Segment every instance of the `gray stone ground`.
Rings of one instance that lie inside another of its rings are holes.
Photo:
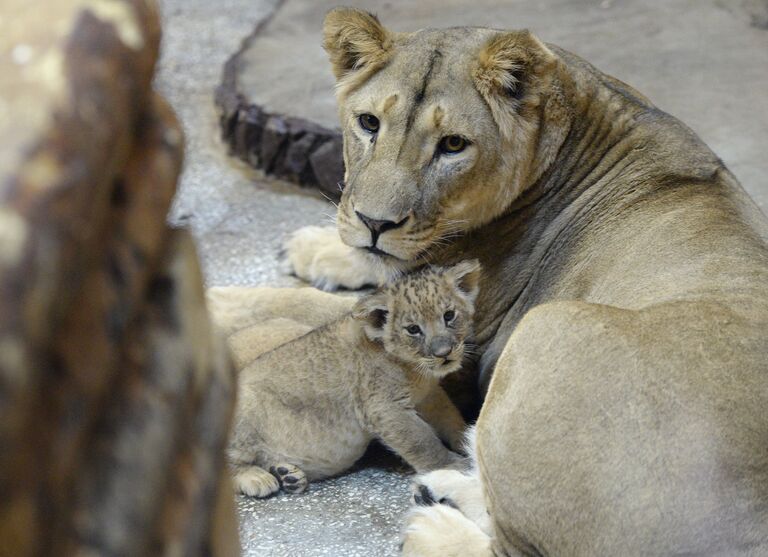
[[[286,183],[265,179],[228,158],[219,139],[212,92],[218,83],[223,63],[255,25],[273,9],[275,0],[165,0],[162,6],[164,25],[163,53],[156,84],[176,110],[185,130],[187,145],[185,168],[170,219],[171,223],[190,227],[196,239],[208,285],[258,285],[291,286],[298,282],[279,273],[277,254],[283,235],[296,228],[325,221],[333,208],[318,195]],[[316,483],[303,495],[260,500],[238,497],[238,508],[241,519],[240,534],[244,557],[295,557],[299,556],[372,557],[396,554],[401,517],[408,505],[408,475],[381,465],[387,458],[374,458],[371,464],[345,477]]]
[[[223,64],[258,22],[272,12],[278,0],[161,0],[164,26],[163,50],[156,85],[174,107],[183,124],[187,142],[185,166],[178,194],[170,215],[171,224],[190,227],[196,239],[208,285],[286,285],[293,283],[277,271],[277,254],[281,238],[288,232],[307,224],[318,224],[326,220],[332,208],[315,192],[258,176],[228,156],[219,138],[217,115],[213,103],[213,92],[219,81]]]
[[[531,27],[545,39],[573,50],[649,95],[659,106],[684,119],[724,158],[765,212],[768,207],[768,95],[768,2],[764,0],[471,0],[423,0],[419,2],[344,2],[374,5],[383,21],[401,29],[454,24],[490,24],[496,27]],[[212,94],[225,61],[255,24],[273,11],[278,0],[162,0],[165,29],[164,49],[156,85],[178,112],[187,136],[187,158],[179,192],[170,217],[171,223],[190,227],[196,239],[208,285],[294,285],[296,281],[278,273],[277,252],[284,234],[303,225],[322,223],[333,208],[315,193],[261,177],[227,157],[219,138]],[[345,477],[315,484],[304,496],[280,496],[264,501],[238,499],[245,556],[380,556],[396,554],[400,523],[407,504],[408,477],[374,459],[373,464]],[[279,90],[278,101],[290,112],[333,122],[329,74],[319,47],[320,18],[327,2],[290,0],[285,4],[305,19],[285,26],[299,48],[296,52],[278,48],[269,60],[276,73],[283,72],[296,82],[284,89],[277,88],[274,77],[254,82],[264,91]],[[315,29],[305,40],[295,32],[310,28]],[[319,96],[316,109],[303,101]]]

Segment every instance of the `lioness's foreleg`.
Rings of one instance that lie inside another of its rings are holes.
[[[356,300],[354,297],[331,294],[306,287],[300,288],[247,287],[236,286],[212,287],[206,291],[207,305],[217,329],[227,337],[247,327],[279,318],[286,319],[315,328],[331,321],[350,311]]]
[[[437,504],[435,505],[418,507],[410,513],[407,519],[402,548],[402,555],[409,557],[489,557],[493,555],[491,547],[491,538],[461,512],[447,505]]]
[[[393,401],[381,393],[375,393],[367,403],[366,414],[370,431],[405,460],[419,473],[447,467],[466,467],[468,461],[459,455],[447,449],[442,443],[431,426],[420,417],[412,406],[405,402]]]
[[[230,287],[211,287],[206,294],[208,308],[218,331],[226,337],[237,369],[241,369],[260,355],[333,320],[350,311],[356,300],[355,296],[344,296],[326,293],[313,288]]]

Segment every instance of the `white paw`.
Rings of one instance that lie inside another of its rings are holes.
[[[233,482],[235,490],[246,495],[261,498],[266,497],[276,492],[281,488],[277,478],[265,470],[256,466],[248,468],[243,468],[233,475]]]
[[[308,226],[295,231],[284,244],[285,258],[282,264],[284,272],[291,273],[309,282],[319,289],[330,291],[341,287],[349,289],[359,289],[365,286],[381,284],[387,278],[383,265],[377,263],[363,252],[342,243],[335,228],[329,227]]]
[[[402,547],[402,555],[409,557],[483,557],[492,555],[491,550],[491,539],[475,524],[454,508],[444,505],[435,505],[427,507],[419,507],[412,511],[407,518]]]
[[[490,520],[479,479],[474,475],[450,469],[440,469],[416,477],[411,487],[414,501],[417,505],[427,506],[431,505],[451,507],[459,511],[489,536],[492,531]]]

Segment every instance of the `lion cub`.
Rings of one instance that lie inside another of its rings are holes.
[[[379,438],[419,472],[463,464],[465,458],[443,446],[438,434],[455,450],[461,446],[465,422],[438,382],[441,378],[460,368],[464,352],[464,342],[470,331],[481,266],[477,261],[465,261],[450,267],[430,267],[405,277],[360,300],[349,315],[260,356],[240,372],[239,396],[228,454],[237,491],[263,498],[281,489],[295,493],[303,491],[309,481],[328,477],[347,470],[361,457],[372,439]]]

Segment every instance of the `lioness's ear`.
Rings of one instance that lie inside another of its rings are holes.
[[[325,16],[323,34],[324,34],[323,47],[328,53],[331,61],[334,74],[338,80],[351,71],[362,68],[373,68],[381,66],[386,60],[392,45],[391,35],[380,23],[376,16],[365,11],[351,8],[335,8]]]
[[[481,49],[473,73],[475,84],[478,90],[488,103],[504,135],[512,138],[517,124],[516,116],[526,109],[526,105],[535,106],[548,73],[552,71],[555,59],[554,54],[528,30],[500,33],[493,38]]]
[[[375,340],[383,336],[383,329],[388,316],[388,310],[386,297],[381,294],[374,294],[360,299],[353,308],[352,313],[354,318],[363,322],[366,334],[371,340]]]
[[[449,280],[472,302],[474,302],[479,292],[479,284],[481,273],[481,265],[477,259],[463,261],[447,269],[445,273]]]

